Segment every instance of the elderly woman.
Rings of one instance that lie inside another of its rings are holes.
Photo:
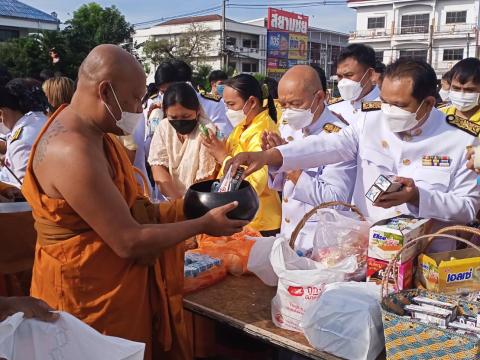
[[[217,129],[206,116],[198,100],[195,90],[188,83],[177,83],[170,86],[164,94],[162,107],[166,118],[162,120],[156,129],[152,139],[148,161],[152,169],[153,177],[161,193],[169,199],[181,198],[191,184],[204,180],[214,178],[217,172],[215,159],[202,143],[201,124],[215,133]]]

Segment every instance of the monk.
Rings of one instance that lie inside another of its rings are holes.
[[[174,223],[152,224],[151,209],[136,183],[133,169],[123,147],[112,135],[130,135],[141,116],[146,79],[143,68],[135,58],[119,47],[112,45],[99,45],[89,54],[79,69],[77,89],[69,106],[60,108],[48,121],[33,147],[22,190],[32,208],[38,235],[32,282],[31,295],[43,300],[55,309],[69,312],[104,334],[147,343],[146,359],[188,359],[192,357],[188,342],[182,303],[183,269],[183,241],[197,234],[206,233],[218,236],[239,232],[247,222],[227,219],[226,214],[238,205],[233,203],[213,210],[198,219]],[[181,203],[160,209],[160,223],[178,220]]]

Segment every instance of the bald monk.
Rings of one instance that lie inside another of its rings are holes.
[[[200,219],[167,224],[144,224],[146,204],[136,184],[133,169],[123,148],[114,137],[106,134],[130,135],[141,115],[146,78],[143,68],[134,57],[119,47],[111,45],[101,45],[92,50],[80,67],[77,89],[69,106],[60,108],[48,121],[33,148],[22,190],[33,210],[38,236],[31,291],[32,295],[45,301],[53,308],[69,312],[104,334],[146,342],[146,359],[187,359],[192,357],[188,346],[182,303],[183,269],[183,241],[199,233],[206,233],[216,236],[233,234],[241,230],[247,222],[230,220],[225,215],[238,204],[234,203],[212,210]],[[161,209],[160,221],[175,220],[175,208]]]

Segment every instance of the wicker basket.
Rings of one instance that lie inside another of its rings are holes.
[[[405,298],[410,300],[414,297],[419,295],[441,301],[458,303],[460,315],[477,316],[480,306],[479,302],[468,302],[452,295],[446,295],[418,289],[401,291],[396,293],[388,294],[389,287],[388,279],[393,277],[396,286],[396,265],[402,252],[411,247],[421,240],[428,239],[426,249],[433,239],[438,237],[459,241],[468,245],[480,252],[480,248],[464,239],[445,233],[455,231],[460,231],[480,235],[479,230],[462,226],[444,228],[438,233],[419,237],[409,242],[400,250],[389,264],[382,282],[382,311],[387,359],[468,359],[480,359],[480,339],[475,336],[460,334],[454,331],[418,321],[391,311],[396,307],[400,307]]]

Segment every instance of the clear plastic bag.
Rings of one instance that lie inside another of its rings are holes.
[[[311,258],[316,261],[329,268],[334,266],[346,258],[351,256],[355,256],[357,260],[357,269],[352,273],[347,276],[346,280],[363,281],[366,277],[368,240],[370,224],[368,221],[361,221],[356,214],[348,211],[339,211],[331,209],[323,209],[318,211],[316,217],[318,221],[316,228],[314,239],[313,250]]]

